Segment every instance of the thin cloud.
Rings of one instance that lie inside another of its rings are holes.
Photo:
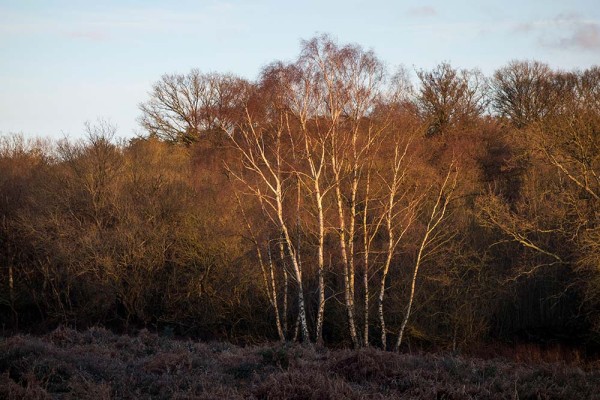
[[[430,17],[435,16],[437,15],[437,11],[431,6],[422,6],[420,7],[415,7],[408,10],[408,14],[409,16],[420,17]]]
[[[579,20],[580,22],[582,18],[579,13],[572,12],[565,12],[558,14],[554,19],[554,20],[557,24],[570,23],[572,22],[577,23]]]
[[[600,24],[584,24],[576,27],[574,31],[567,37],[560,39],[559,44],[561,48],[577,48],[585,50],[593,50],[600,49]]]
[[[534,30],[536,28],[535,27],[534,23],[528,22],[530,23],[519,23],[515,25],[512,29],[512,32],[517,34],[528,33]]]
[[[113,10],[97,11],[70,11],[66,14],[34,15],[13,11],[7,14],[0,13],[0,34],[20,35],[35,34],[57,34],[71,38],[93,40],[107,40],[110,36],[103,32],[110,32],[117,36],[124,30],[139,32],[161,32],[186,31],[202,29],[207,31],[222,30],[239,30],[244,28],[229,21],[230,14],[240,11],[234,6],[228,3],[224,3],[219,5],[200,7],[192,11],[177,11],[158,7],[134,8],[120,7],[117,13]],[[65,23],[65,19],[70,22]]]
[[[593,20],[585,19],[580,15],[576,13],[561,13],[552,18],[548,19],[524,22],[513,25],[511,31],[515,34],[526,35],[530,35],[536,38],[537,44],[543,47],[565,50],[579,50],[590,51],[600,49],[600,22]]]
[[[99,42],[100,41],[105,41],[109,39],[109,35],[103,32],[99,31],[70,31],[64,33],[64,36],[69,37],[67,38],[86,40]]]

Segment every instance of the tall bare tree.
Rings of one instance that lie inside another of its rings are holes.
[[[417,215],[416,211],[423,197],[420,193],[410,189],[405,183],[408,171],[407,153],[409,149],[410,141],[401,146],[398,142],[394,148],[394,158],[389,178],[385,179],[383,183],[387,189],[387,196],[383,202],[381,218],[384,222],[387,244],[385,251],[385,259],[382,268],[378,297],[378,315],[381,331],[381,341],[383,350],[387,348],[387,332],[384,309],[384,298],[387,286],[387,279],[398,245],[413,223]]]
[[[344,286],[344,296],[350,336],[354,346],[359,346],[360,342],[356,327],[355,292],[355,263],[357,256],[355,246],[356,237],[358,192],[360,177],[366,167],[375,139],[382,131],[386,123],[376,124],[368,118],[381,96],[385,77],[385,68],[372,52],[367,52],[356,46],[339,46],[329,37],[323,36],[304,43],[302,55],[306,63],[312,65],[319,78],[319,84],[323,94],[322,107],[326,133],[327,155],[337,212],[337,229],[342,263]]]
[[[457,70],[447,63],[443,63],[430,71],[421,70],[417,72],[420,83],[420,88],[417,100],[421,113],[429,125],[427,135],[432,136],[444,133],[457,126],[464,126],[471,123],[485,111],[488,103],[486,95],[487,83],[483,75],[478,70]]]
[[[422,238],[419,245],[416,258],[411,281],[409,299],[395,346],[395,350],[399,351],[407,324],[411,314],[416,288],[416,283],[420,267],[427,256],[429,251],[443,245],[446,240],[444,233],[440,231],[441,224],[447,216],[448,205],[453,198],[458,179],[458,170],[454,162],[452,162],[444,179],[438,190],[437,196],[434,201]]]
[[[521,128],[539,120],[552,112],[558,101],[559,91],[555,91],[554,73],[547,64],[534,61],[513,61],[506,66],[496,71],[492,80],[492,104],[496,112],[503,116],[508,117],[515,127]]]
[[[287,207],[286,200],[286,185],[292,174],[285,170],[290,154],[285,152],[284,135],[286,129],[286,122],[283,114],[269,122],[256,121],[247,109],[247,121],[240,126],[238,135],[232,135],[232,141],[242,158],[242,167],[245,172],[255,176],[251,178],[242,173],[229,169],[231,173],[248,188],[261,204],[266,215],[282,233],[291,262],[295,280],[298,287],[298,302],[300,326],[303,339],[306,343],[310,341],[306,312],[302,266],[299,260],[299,254],[297,246],[294,242],[289,222],[285,217]]]
[[[244,80],[235,76],[213,73],[203,74],[197,69],[193,69],[187,74],[166,74],[153,86],[149,100],[139,106],[142,113],[139,121],[142,126],[149,134],[170,142],[188,144],[195,142],[204,137],[217,133],[231,134],[235,125],[242,117],[243,106],[246,102],[250,84]]]

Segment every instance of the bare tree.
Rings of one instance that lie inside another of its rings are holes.
[[[274,266],[270,243],[267,243],[268,265],[264,260],[261,248],[251,223],[249,222],[238,194],[236,192],[236,198],[251,240],[254,245],[257,254],[257,258],[262,275],[264,288],[266,292],[269,302],[274,309],[276,328],[280,341],[285,342],[286,339],[284,327],[281,321],[279,306],[277,284],[275,276],[275,268]],[[283,252],[282,247],[279,251]],[[284,258],[282,254],[280,258]],[[286,314],[284,312],[284,319]]]
[[[508,117],[517,128],[521,128],[538,121],[551,113],[557,102],[557,93],[554,89],[553,72],[547,64],[533,61],[513,61],[506,66],[496,71],[492,81],[492,103],[495,110],[502,116]]]
[[[507,204],[501,197],[489,194],[478,201],[481,223],[497,230],[508,240],[519,244],[528,261],[514,271],[511,278],[539,276],[561,267],[575,273],[583,294],[594,308],[600,301],[597,269],[599,249],[596,244],[599,230],[600,188],[600,142],[598,134],[600,123],[600,115],[598,111],[598,68],[576,73],[555,72],[536,64],[516,64],[519,79],[513,78],[514,92],[521,93],[531,86],[533,90],[538,90],[533,99],[539,98],[538,109],[529,104],[524,110],[534,110],[533,116],[520,126],[519,134],[528,153],[530,166],[525,175],[520,201],[512,205]],[[597,321],[597,316],[592,312],[590,318]]]
[[[359,346],[360,342],[356,328],[355,295],[355,269],[356,251],[355,246],[357,219],[357,196],[360,178],[367,164],[375,139],[382,131],[385,126],[385,122],[378,125],[368,118],[381,96],[385,73],[382,63],[370,52],[366,52],[357,46],[339,46],[328,37],[320,37],[304,43],[303,56],[306,61],[313,65],[319,77],[323,95],[323,107],[327,136],[327,154],[338,217],[337,228],[344,280],[344,297],[351,340],[354,346]]]
[[[284,65],[280,63],[270,66],[264,73],[263,80],[268,80],[275,85],[280,96],[286,120],[287,134],[295,151],[293,156],[296,160],[294,167],[294,172],[307,190],[308,197],[312,199],[316,209],[314,218],[316,219],[318,292],[318,302],[315,334],[317,343],[322,343],[322,331],[324,319],[325,303],[324,259],[325,231],[324,200],[332,186],[326,181],[327,165],[326,151],[330,130],[322,129],[319,119],[322,113],[323,101],[323,94],[319,79],[319,72],[314,63],[302,55],[294,64]],[[297,210],[298,217],[301,210]]]
[[[417,75],[420,81],[420,90],[417,100],[421,113],[429,125],[427,132],[428,136],[443,134],[454,127],[471,123],[485,111],[488,103],[486,95],[487,81],[478,70],[463,70],[459,71],[453,68],[447,63],[442,63],[431,71],[418,70]]]
[[[411,193],[411,190],[403,186],[407,177],[407,152],[409,148],[410,142],[407,142],[402,149],[398,142],[394,149],[394,157],[391,174],[391,177],[383,182],[387,189],[387,196],[383,203],[381,220],[385,222],[385,232],[387,235],[387,247],[385,250],[385,260],[382,268],[378,299],[378,316],[381,329],[381,341],[383,350],[387,348],[387,330],[385,321],[384,306],[384,298],[386,290],[387,279],[395,252],[398,245],[416,218],[416,208],[421,200],[421,196],[417,193]]]
[[[15,328],[19,328],[19,316],[18,303],[20,289],[31,273],[32,268],[24,265],[18,266],[18,259],[24,252],[22,247],[19,243],[19,234],[18,223],[19,215],[28,203],[31,192],[35,192],[39,174],[51,163],[53,158],[52,154],[53,150],[50,142],[37,139],[26,139],[23,135],[14,134],[12,135],[0,135],[0,193],[3,193],[0,197],[0,284],[2,288],[0,296],[0,306],[5,306],[10,309],[12,316],[12,323]]]
[[[423,261],[427,257],[429,248],[433,243],[433,248],[442,246],[445,241],[440,233],[440,225],[447,215],[447,209],[449,204],[453,197],[453,193],[456,187],[458,178],[458,170],[452,161],[443,182],[440,187],[429,216],[426,227],[419,245],[410,286],[411,288],[408,303],[400,329],[395,347],[395,351],[399,351],[407,324],[410,317],[416,289],[416,284],[418,273]]]
[[[254,179],[248,178],[242,173],[228,169],[232,174],[248,188],[261,204],[266,215],[282,233],[291,262],[295,280],[298,286],[298,298],[299,318],[303,341],[310,342],[306,313],[305,299],[303,287],[303,275],[297,247],[294,243],[288,222],[285,218],[286,200],[286,182],[291,175],[284,170],[289,154],[285,155],[284,144],[285,120],[282,116],[272,124],[261,126],[260,121],[255,121],[251,114],[247,111],[247,122],[240,126],[239,136],[232,136],[232,141],[242,158],[243,171],[254,175]]]
[[[194,68],[186,75],[177,74],[163,75],[160,81],[154,84],[148,101],[140,105],[142,115],[139,121],[142,126],[149,134],[170,142],[188,144],[195,142],[207,135],[218,133],[231,134],[235,125],[243,115],[242,110],[248,95],[249,83],[235,76],[212,73],[204,74]]]

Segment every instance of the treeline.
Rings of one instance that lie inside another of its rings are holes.
[[[491,340],[520,341],[571,341],[592,346],[600,339],[600,67],[566,73],[535,61],[513,61],[488,78],[476,70],[459,70],[444,62],[432,70],[419,70],[414,85],[405,69],[391,74],[374,53],[355,45],[341,45],[326,36],[303,42],[296,61],[270,63],[254,83],[231,75],[199,73],[164,75],[153,87],[141,110],[140,123],[147,135],[128,141],[116,141],[114,128],[105,122],[87,125],[85,141],[26,140],[17,135],[0,137],[0,314],[5,329],[47,329],[59,324],[83,327],[99,324],[123,331],[143,327],[176,334],[244,341],[279,338],[358,347],[369,345],[398,350],[405,346],[433,346],[459,350]]]

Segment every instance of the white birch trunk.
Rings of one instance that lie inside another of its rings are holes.
[[[276,320],[276,326],[279,337],[281,342],[285,342],[285,335],[282,326],[280,316],[279,306],[278,301],[276,280],[275,278],[274,267],[272,259],[270,245],[268,249],[269,261],[269,265],[271,286],[271,290],[272,306],[273,306]]]
[[[363,252],[364,250],[363,259],[364,264],[363,273],[364,303],[364,323],[363,342],[365,347],[369,347],[369,286],[368,282],[369,278],[368,274],[369,272],[369,253],[370,249],[369,242],[369,238],[367,221],[368,213],[368,206],[370,183],[370,175],[367,179],[365,198],[365,203],[363,213]]]
[[[449,170],[440,189],[429,219],[428,224],[419,248],[411,282],[411,289],[408,303],[395,346],[395,351],[399,351],[402,342],[406,327],[410,317],[416,289],[416,281],[418,276],[418,272],[423,258],[425,249],[429,243],[431,236],[445,217],[447,207],[451,197],[451,193],[454,189],[456,185],[458,172],[453,171],[454,161],[450,166]],[[449,195],[444,193],[452,172],[454,176]]]
[[[325,302],[324,265],[324,221],[322,201],[319,185],[317,180],[315,180],[315,188],[317,200],[318,224],[318,282],[318,306],[316,332],[316,340],[318,344],[322,344],[323,341],[322,332],[324,318]]]
[[[282,316],[283,322],[283,329],[284,337],[288,338],[287,337],[288,331],[288,285],[288,274],[287,267],[285,261],[285,252],[283,242],[283,238],[282,236],[278,242],[279,248],[280,259],[282,267],[283,279],[283,312]]]

